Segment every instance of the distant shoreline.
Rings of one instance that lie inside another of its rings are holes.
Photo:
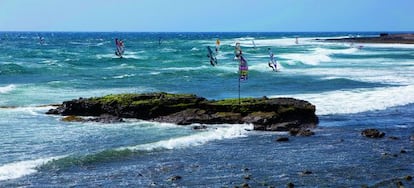
[[[349,37],[345,38],[327,39],[315,39],[318,41],[337,42],[341,42],[362,43],[376,43],[397,44],[414,44],[414,33],[406,34],[395,34],[381,33],[379,36],[375,37]]]

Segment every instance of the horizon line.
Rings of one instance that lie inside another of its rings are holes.
[[[407,33],[409,32],[414,33],[414,30],[411,31],[407,30],[397,31],[375,30],[357,31],[359,30],[353,31],[349,31],[351,30],[345,31],[60,31],[58,30],[54,31],[50,30],[50,31],[45,30],[47,31],[15,30],[0,30],[0,32],[35,32],[50,33],[55,32],[60,33],[58,32],[65,33],[63,32],[84,33],[324,33],[353,32],[353,33],[358,32],[368,33],[369,32],[383,32],[396,33],[400,32],[403,33]]]

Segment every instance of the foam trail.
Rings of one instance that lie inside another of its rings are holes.
[[[331,59],[328,55],[324,54],[282,54],[284,55],[279,55],[281,58],[286,59],[297,61],[297,62],[301,62],[308,65],[317,65],[321,63],[319,62],[326,62],[331,61]]]
[[[358,52],[358,49],[354,48],[337,49],[333,49],[319,48],[313,48],[313,52],[309,53],[301,53],[283,54],[277,55],[280,57],[286,59],[292,60],[297,62],[301,62],[305,64],[312,65],[317,65],[321,63],[322,62],[328,62],[332,61],[332,59],[329,55],[336,54],[353,54]]]
[[[0,181],[12,179],[16,179],[24,176],[32,174],[37,172],[36,168],[50,161],[62,158],[65,156],[60,156],[58,157],[52,157],[40,159],[23,161],[15,162],[7,164],[0,166]]]
[[[246,129],[253,129],[252,125],[242,124],[244,125],[230,125],[222,127],[218,127],[213,130],[209,131],[199,132],[201,133],[182,137],[174,138],[167,140],[158,141],[158,142],[128,147],[119,148],[118,150],[123,150],[127,149],[135,151],[150,151],[160,149],[169,149],[184,148],[192,146],[196,146],[204,144],[210,141],[234,138],[246,136],[247,132]]]
[[[414,93],[414,86],[410,85],[411,86],[390,87],[386,87],[371,89],[361,89],[346,91],[334,91],[317,94],[311,94],[288,96],[291,97],[298,98],[309,101],[316,106],[316,113],[319,115],[342,114],[348,114],[357,113],[376,110],[383,110],[392,107],[410,104],[410,103],[414,103],[414,95],[411,94]],[[274,97],[282,97],[280,96],[271,96]]]
[[[16,87],[14,84],[12,84],[2,87],[0,87],[0,94],[7,93],[8,93],[14,90]]]

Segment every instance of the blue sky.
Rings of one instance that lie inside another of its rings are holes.
[[[283,32],[288,31],[296,32],[317,31],[414,31],[414,0],[207,0],[64,0],[0,0],[0,31],[117,31],[150,32],[187,31],[202,32],[223,31],[227,32],[248,31]]]

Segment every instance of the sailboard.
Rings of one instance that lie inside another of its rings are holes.
[[[271,69],[272,68],[273,71],[278,72],[280,71],[280,67],[278,61],[272,61],[274,62],[270,61],[269,60],[268,65]]]

